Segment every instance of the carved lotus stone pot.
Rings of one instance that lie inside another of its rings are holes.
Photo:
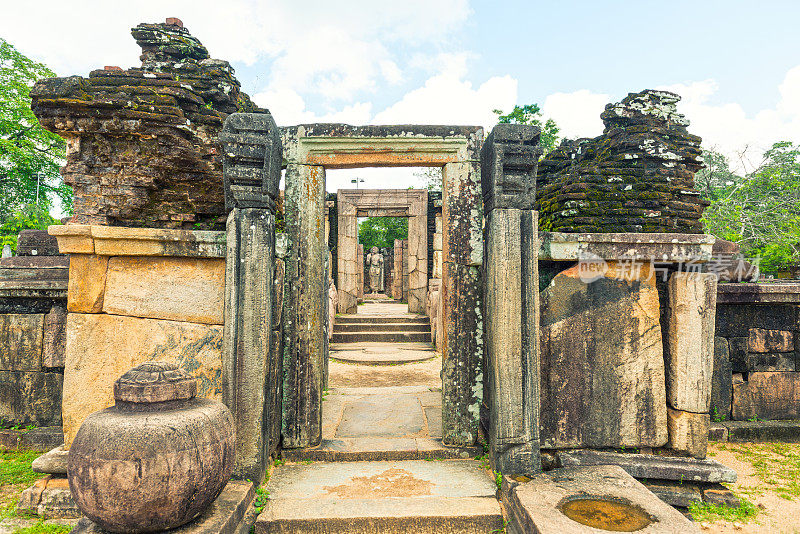
[[[124,374],[114,385],[115,406],[92,414],[83,422],[69,450],[68,475],[71,492],[80,510],[106,531],[126,533],[163,531],[187,523],[203,512],[221,492],[230,478],[233,469],[235,436],[233,416],[222,403],[196,397],[197,381],[173,364],[149,361]]]

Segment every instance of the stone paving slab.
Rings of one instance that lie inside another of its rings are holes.
[[[425,361],[434,358],[438,355],[431,343],[427,342],[356,342],[352,343],[333,343],[330,349],[330,358],[345,362],[372,365],[391,365]]]
[[[711,423],[709,431],[709,440],[739,442],[769,442],[774,441],[795,443],[800,442],[800,420],[774,420],[772,421],[726,421]]]

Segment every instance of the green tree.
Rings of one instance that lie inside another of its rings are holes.
[[[50,69],[20,53],[13,45],[0,38],[0,222],[9,218],[29,204],[37,204],[46,211],[52,207],[54,198],[58,198],[65,213],[72,213],[72,190],[64,184],[58,170],[65,160],[65,141],[60,137],[42,128],[31,110],[30,89],[37,80],[55,75]]]
[[[4,218],[0,226],[0,249],[7,244],[11,246],[12,250],[16,251],[18,234],[25,229],[33,229],[46,230],[49,225],[61,224],[49,214],[45,209],[38,205],[34,204],[27,204]]]
[[[395,239],[407,239],[408,235],[408,219],[401,217],[368,217],[359,224],[359,243],[364,246],[365,251],[375,246],[382,248],[393,248]]]
[[[800,261],[800,148],[787,140],[775,144],[763,155],[763,161],[752,171],[740,176],[732,172],[725,157],[713,151],[703,152],[708,167],[697,174],[696,183],[703,196],[712,203],[704,212],[703,221],[706,231],[718,237],[738,243],[746,257],[761,257],[760,267],[762,272],[769,274],[783,271],[790,265]]]
[[[540,144],[544,150],[545,154],[557,147],[559,139],[558,134],[560,130],[556,123],[551,119],[543,120],[540,108],[538,104],[529,104],[521,107],[516,105],[510,113],[505,114],[500,110],[492,110],[498,117],[498,123],[528,124],[538,126],[541,130]]]

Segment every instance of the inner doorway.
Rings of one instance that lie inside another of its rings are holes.
[[[441,392],[442,359],[433,342],[428,294],[428,246],[433,241],[427,219],[429,212],[436,213],[428,204],[428,191],[417,189],[361,189],[336,191],[337,238],[352,233],[353,211],[357,226],[355,251],[342,249],[352,243],[346,238],[335,242],[340,287],[347,283],[348,259],[354,256],[358,271],[355,308],[348,304],[339,307],[332,326],[329,359],[328,391],[322,403],[323,431],[321,448],[330,458],[351,459],[355,455],[372,459],[411,459],[448,454],[442,443]],[[409,280],[416,271],[425,275],[424,295],[411,293]]]

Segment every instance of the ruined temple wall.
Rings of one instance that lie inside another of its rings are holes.
[[[18,256],[0,259],[0,426],[12,425],[61,426],[61,404],[66,338],[66,309],[68,258],[58,254],[57,244],[46,233],[35,230],[25,230],[20,234],[17,251]]]
[[[198,395],[219,400],[222,394],[222,350],[226,241],[224,232],[139,229],[81,225],[50,226],[50,233],[58,238],[61,252],[70,254],[66,328],[66,345],[62,407],[65,445],[69,447],[82,421],[90,414],[114,404],[113,382],[127,370],[147,360],[174,361],[190,374],[198,378]]]
[[[775,420],[800,418],[800,308],[800,283],[739,283],[735,284],[720,284],[718,292],[716,326],[714,370],[712,389],[712,415],[717,420]]]

